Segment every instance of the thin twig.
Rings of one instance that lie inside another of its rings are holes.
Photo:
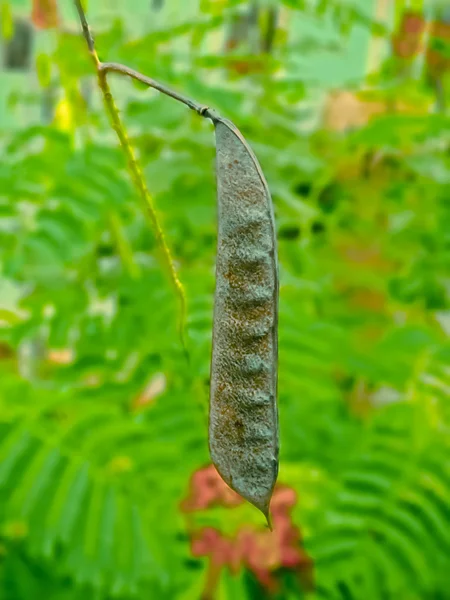
[[[89,27],[83,7],[82,8],[81,0],[75,0],[75,4],[83,30],[83,34],[87,43],[90,52],[96,59],[97,65],[99,62],[95,49],[94,40]]]
[[[142,74],[124,65],[110,62],[100,63],[99,70],[100,72],[105,73],[114,72],[132,78],[184,104],[196,112],[202,117],[209,108],[169,88],[165,85]]]
[[[163,230],[157,216],[152,197],[148,189],[141,169],[127,135],[107,81],[107,70],[100,61],[96,52],[93,38],[80,0],[73,0],[81,22],[84,37],[93,60],[97,73],[99,86],[102,92],[105,106],[110,117],[111,122],[126,157],[129,170],[146,209],[145,213],[154,231],[157,243],[161,251],[168,273],[179,299],[180,305],[180,337],[187,357],[187,347],[185,337],[187,310],[185,291],[178,277],[172,256],[164,236]]]

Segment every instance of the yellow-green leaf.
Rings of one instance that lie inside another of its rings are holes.
[[[41,87],[46,88],[50,86],[51,80],[51,62],[50,57],[46,54],[42,53],[37,56],[36,63],[36,67],[39,83]]]
[[[12,13],[11,6],[9,2],[5,1],[1,3],[0,10],[1,33],[3,40],[9,40],[13,37],[14,31],[14,25]]]

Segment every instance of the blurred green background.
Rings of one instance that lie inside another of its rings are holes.
[[[89,0],[87,9],[101,59],[127,64],[207,104],[235,122],[254,148],[272,191],[276,215],[281,274],[279,396],[281,438],[280,477],[273,499],[274,533],[268,531],[260,514],[225,487],[210,464],[207,440],[208,399],[216,229],[213,126],[171,100],[118,77],[111,78],[112,89],[142,167],[187,297],[189,362],[187,366],[178,335],[179,306],[115,136],[108,121],[71,0],[1,0],[0,151],[0,600],[215,599],[450,600],[450,120],[448,115],[450,16],[447,2],[368,0]]]

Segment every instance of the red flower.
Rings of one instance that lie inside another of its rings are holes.
[[[209,508],[216,505],[229,506],[236,506],[245,502],[240,496],[230,489],[218,474],[214,466],[211,465],[194,473],[191,482],[191,496],[182,503],[182,509],[186,512],[193,512]]]
[[[225,535],[211,527],[205,527],[194,530],[191,536],[191,551],[195,557],[208,557],[210,562],[209,586],[216,585],[221,569],[227,567],[234,573],[244,567],[253,572],[261,584],[273,592],[277,586],[275,571],[281,568],[291,569],[301,574],[307,574],[311,580],[312,562],[301,546],[300,530],[292,523],[291,510],[298,500],[295,491],[287,486],[277,485],[272,500],[271,507],[273,522],[273,533],[266,528],[247,525],[241,527],[233,536]],[[198,471],[192,476],[189,496],[182,504],[183,510],[191,514],[198,511],[204,511],[215,506],[230,508],[242,505],[244,501],[224,483],[214,467],[211,465]]]

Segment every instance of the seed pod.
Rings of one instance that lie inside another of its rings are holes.
[[[217,156],[216,160],[218,195],[218,234],[210,402],[209,442],[212,461],[225,482],[234,490],[262,511],[270,524],[269,506],[278,471],[277,359],[278,355],[278,265],[273,208],[270,193],[257,159],[241,134],[233,124],[209,110],[204,114],[213,120],[215,127]]]

